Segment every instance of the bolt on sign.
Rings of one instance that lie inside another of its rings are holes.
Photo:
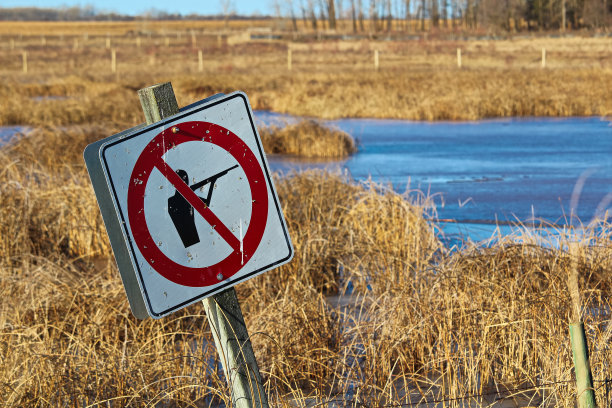
[[[244,93],[237,92],[227,95],[217,95],[181,109],[180,113],[148,126],[141,125],[89,145],[83,153],[133,313],[138,318],[160,318],[186,306],[289,261],[293,255],[293,249],[249,103]]]

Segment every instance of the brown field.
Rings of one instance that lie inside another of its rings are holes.
[[[42,47],[40,30],[29,37],[22,25],[0,39],[4,51],[0,57],[0,124],[29,125],[32,130],[0,149],[0,334],[0,400],[9,407],[86,406],[214,406],[229,402],[229,394],[202,307],[196,304],[160,321],[138,321],[131,315],[82,158],[83,148],[89,143],[144,121],[135,90],[167,79],[173,82],[180,106],[219,92],[246,90],[255,108],[322,117],[362,116],[425,119],[465,119],[517,115],[612,115],[612,61],[609,40],[590,38],[491,41],[329,42],[296,44],[290,73],[287,69],[287,44],[271,42],[228,44],[229,38],[201,33],[196,46],[205,50],[206,62],[201,73],[190,35],[173,36],[167,47],[162,33],[142,37],[139,49],[135,38],[120,34],[110,42],[117,50],[117,73],[110,73],[110,51],[105,48],[106,35],[73,38],[49,32]],[[526,229],[490,246],[469,244],[453,252],[437,238],[432,199],[423,194],[402,195],[374,183],[357,184],[341,175],[319,172],[276,175],[276,185],[297,255],[291,263],[236,287],[268,393],[274,406],[305,406],[337,399],[344,406],[392,406],[441,401],[435,406],[574,406],[576,397],[568,324],[580,318],[585,322],[599,407],[604,406],[605,388],[601,380],[612,377],[612,274],[612,230],[607,223],[585,227],[584,231],[560,231],[560,245],[542,242]],[[380,48],[380,71],[373,70],[372,49]],[[462,70],[456,67],[456,47],[464,49]],[[539,67],[541,47],[547,47],[547,68]],[[22,72],[22,49],[28,52],[28,73]],[[354,294],[345,295],[350,280]]]
[[[603,116],[612,114],[612,42],[607,38],[582,37],[578,34],[567,38],[518,38],[502,40],[472,40],[418,39],[399,41],[340,40],[318,41],[305,37],[292,42],[273,40],[250,41],[250,35],[266,35],[267,31],[220,30],[211,22],[195,22],[197,29],[190,24],[137,22],[91,24],[91,35],[82,23],[6,23],[0,36],[0,77],[4,85],[0,90],[0,124],[65,124],[111,122],[123,126],[140,122],[141,117],[134,90],[154,83],[172,81],[181,106],[215,93],[243,90],[250,96],[254,108],[324,118],[357,117],[395,118],[426,120],[456,120],[511,116]],[[112,73],[111,54],[114,49],[116,54],[116,72]],[[374,53],[379,50],[379,70],[374,69]],[[546,68],[541,67],[542,48],[546,49]],[[461,51],[462,68],[457,67],[457,48]],[[288,69],[288,47],[292,50],[291,70]],[[142,30],[137,24],[151,24],[149,30]],[[198,50],[203,52],[202,67],[198,62]],[[24,51],[27,59],[27,72],[24,72]],[[106,25],[117,26],[112,32]]]

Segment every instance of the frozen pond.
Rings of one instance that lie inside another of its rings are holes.
[[[4,127],[0,127],[0,146],[8,142],[12,137],[18,133],[23,132],[27,130],[25,127],[21,126],[8,126]]]
[[[585,223],[607,208],[612,190],[612,127],[609,121],[598,118],[529,118],[489,120],[473,122],[420,122],[397,120],[345,119],[327,122],[353,135],[359,143],[359,152],[347,160],[327,164],[306,162],[284,158],[270,158],[270,164],[275,169],[303,168],[327,166],[345,168],[357,181],[370,177],[377,181],[391,184],[396,191],[418,188],[436,196],[439,218],[457,220],[466,225],[480,224],[481,238],[494,228],[481,226],[481,222],[530,222],[534,218],[565,225],[574,204],[574,212]],[[259,121],[268,123],[283,117],[269,112],[256,112]],[[450,230],[462,230],[455,223]]]

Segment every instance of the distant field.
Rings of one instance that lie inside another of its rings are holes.
[[[230,395],[202,308],[196,304],[159,321],[139,321],[132,317],[82,158],[84,146],[144,121],[136,90],[153,84],[171,80],[181,107],[219,92],[247,91],[254,108],[319,117],[380,117],[431,120],[515,116],[612,115],[612,44],[609,38],[516,38],[512,40],[317,40],[315,34],[292,41],[265,38],[266,30],[252,31],[259,39],[253,40],[245,29],[260,22],[193,22],[127,23],[1,23],[0,32],[0,126],[19,125],[30,129],[0,149],[0,399],[7,406],[165,407],[229,405]],[[305,407],[334,401],[343,406],[502,406],[574,407],[577,396],[567,324],[580,319],[585,323],[599,407],[608,403],[604,380],[611,378],[612,229],[608,222],[558,232],[558,242],[546,242],[527,228],[490,245],[447,248],[437,233],[440,227],[429,221],[437,213],[431,196],[417,192],[404,196],[375,183],[357,184],[344,175],[313,171],[274,177],[296,254],[292,262],[236,287],[272,407]],[[343,134],[326,131],[312,121],[288,130],[267,129],[266,149],[315,156],[344,156],[356,148]],[[343,149],[333,153],[330,147],[307,138],[325,134]],[[462,67],[457,67],[457,49],[461,49]],[[546,66],[542,68],[542,49],[546,49]],[[373,64],[378,49],[379,69]]]
[[[36,123],[42,119],[65,123],[88,121],[94,110],[109,115],[121,105],[121,116],[132,123],[139,114],[132,101],[134,89],[160,81],[172,81],[181,104],[187,104],[217,92],[227,92],[239,89],[247,92],[256,108],[319,117],[377,117],[428,120],[453,120],[511,116],[573,116],[610,115],[612,111],[612,42],[609,38],[575,37],[561,38],[519,38],[500,40],[474,40],[410,39],[401,41],[349,40],[317,40],[314,36],[296,37],[296,41],[261,39],[275,34],[255,26],[270,26],[270,20],[230,22],[227,29],[222,21],[101,23],[4,23],[0,29],[0,75],[5,85],[0,91],[3,97],[0,124]],[[53,96],[46,104],[35,103],[31,98]],[[111,66],[113,50],[116,58],[115,73]],[[461,67],[458,67],[458,49],[461,54]],[[197,52],[203,52],[200,66]],[[374,66],[378,52],[378,69]],[[88,109],[92,103],[98,109]]]

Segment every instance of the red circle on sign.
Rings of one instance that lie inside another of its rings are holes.
[[[220,282],[218,275],[224,280],[236,274],[255,252],[261,241],[266,226],[268,211],[268,196],[267,185],[259,161],[247,145],[235,134],[219,125],[207,122],[193,121],[178,124],[161,132],[149,142],[140,155],[131,174],[128,192],[128,215],[133,238],[140,251],[149,264],[161,275],[173,282],[184,286],[197,287],[210,286]],[[224,149],[235,159],[246,174],[252,197],[251,219],[241,243],[204,203],[192,193],[190,188],[163,159],[164,154],[169,150],[183,143],[194,141],[212,143]],[[208,267],[192,268],[175,262],[162,252],[153,239],[147,225],[144,208],[144,201],[146,186],[153,169],[159,170],[176,188],[201,216],[203,216],[232,248],[232,252],[224,259],[217,263]]]

